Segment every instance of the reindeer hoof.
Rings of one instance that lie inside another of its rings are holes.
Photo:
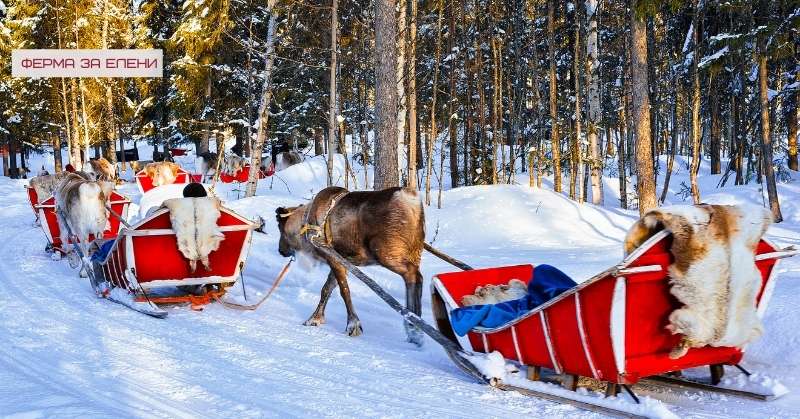
[[[325,320],[323,316],[313,316],[306,320],[303,324],[303,325],[308,326],[319,326],[325,323]]]
[[[360,322],[357,318],[349,320],[347,326],[346,331],[348,335],[352,337],[356,337],[362,334],[363,330],[361,326]]]

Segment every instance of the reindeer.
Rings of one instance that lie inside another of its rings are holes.
[[[89,236],[101,237],[108,226],[108,211],[106,203],[113,190],[113,183],[98,181],[91,181],[75,173],[68,173],[55,189],[56,213],[60,231],[61,240],[66,247],[70,232],[78,242],[73,242],[73,247],[79,247],[83,257],[87,257],[89,249]],[[81,276],[87,275],[82,269]]]
[[[359,336],[362,332],[361,324],[352,304],[347,278],[347,270],[341,265],[326,257],[311,244],[308,231],[314,231],[337,252],[354,264],[361,266],[378,264],[401,276],[406,284],[406,308],[420,316],[423,279],[419,269],[424,240],[424,213],[421,202],[413,190],[398,188],[391,188],[379,191],[367,191],[351,192],[339,187],[331,187],[321,190],[310,203],[296,207],[275,209],[280,232],[279,251],[285,258],[299,253],[329,264],[330,271],[323,287],[317,308],[304,325],[317,326],[325,322],[324,314],[327,302],[334,288],[338,285],[347,310],[348,319],[346,331],[349,336]],[[419,345],[423,341],[420,331],[405,322],[408,340]]]

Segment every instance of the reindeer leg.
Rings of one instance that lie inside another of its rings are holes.
[[[344,301],[346,307],[348,318],[346,330],[347,334],[354,337],[362,334],[363,330],[358,317],[355,312],[351,299],[349,287],[347,280],[347,272],[344,267],[336,263],[329,263],[331,267],[331,271],[334,275],[338,283],[340,293]]]
[[[402,275],[406,286],[406,307],[416,315],[421,317],[422,311],[422,296],[423,278],[417,267],[415,266],[409,269]],[[423,342],[424,336],[420,329],[405,321],[404,324],[406,330],[408,342],[421,346]]]
[[[324,314],[327,303],[332,292],[337,286],[337,280],[332,269],[328,275],[327,279],[321,290],[320,300],[317,307],[312,315],[303,324],[307,326],[319,326],[325,322]]]

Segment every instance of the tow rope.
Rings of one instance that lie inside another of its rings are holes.
[[[280,272],[270,288],[263,298],[254,304],[249,305],[225,301],[216,295],[213,296],[214,300],[218,302],[227,308],[242,311],[251,311],[255,310],[269,298],[277,288],[290,269],[291,266],[295,259],[293,255]]]

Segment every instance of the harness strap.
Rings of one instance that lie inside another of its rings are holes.
[[[309,240],[315,239],[321,236],[325,243],[330,246],[333,240],[329,231],[329,227],[328,222],[330,214],[340,198],[349,193],[349,191],[343,191],[336,195],[332,198],[326,211],[325,212],[320,225],[311,224],[308,220],[313,209],[310,204],[307,209],[305,215],[304,223],[300,230],[299,235],[304,235]],[[309,234],[310,230],[314,232],[313,234]]]

